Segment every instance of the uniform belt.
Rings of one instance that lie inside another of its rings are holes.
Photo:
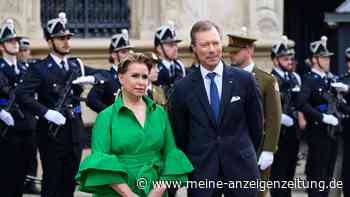
[[[7,105],[8,103],[8,99],[0,99],[0,105]]]
[[[328,107],[328,104],[324,104],[320,105],[316,106],[316,107],[319,111],[323,112],[327,111]]]
[[[73,111],[75,113],[81,113],[81,106],[79,105],[75,107],[74,106]]]

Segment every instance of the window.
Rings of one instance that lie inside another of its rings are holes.
[[[76,37],[84,38],[103,37],[110,37],[124,28],[129,29],[130,26],[128,0],[55,0],[41,0],[41,16],[42,26],[46,25],[48,20],[58,17],[58,12],[65,12],[67,16],[69,29],[76,34]]]

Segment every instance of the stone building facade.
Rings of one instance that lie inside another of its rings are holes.
[[[198,20],[207,19],[211,20],[218,24],[223,30],[223,34],[224,42],[227,43],[227,33],[238,33],[242,26],[246,26],[250,36],[258,38],[256,53],[255,58],[257,65],[266,70],[271,69],[271,62],[269,58],[270,50],[273,42],[280,39],[283,31],[283,0],[233,0],[229,1],[225,0],[129,0],[131,44],[135,46],[137,51],[148,51],[153,50],[153,34],[156,28],[170,20],[175,22],[177,30],[177,36],[181,39],[179,56],[189,65],[192,61],[192,54],[188,51],[189,43],[189,32],[192,25]],[[7,18],[13,18],[18,35],[28,36],[32,42],[33,55],[40,58],[46,56],[48,51],[47,46],[42,34],[40,14],[41,12],[41,2],[46,0],[2,0],[2,5],[0,8],[0,21],[3,21]],[[74,56],[78,56],[88,65],[101,68],[108,68],[108,54],[109,38],[93,38],[81,39],[75,38],[72,42],[73,49],[72,52]],[[85,113],[85,119],[88,124],[94,120],[92,113]]]

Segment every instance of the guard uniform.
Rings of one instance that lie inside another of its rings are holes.
[[[327,116],[332,116],[332,119],[336,119],[340,122],[340,117],[336,117],[331,107],[332,103],[330,99],[334,95],[333,88],[331,88],[331,83],[335,82],[336,78],[335,76],[328,72],[322,72],[314,68],[310,72],[306,74],[303,79],[303,83],[300,94],[298,96],[298,105],[300,106],[300,110],[304,113],[307,121],[306,138],[308,146],[308,154],[306,166],[306,175],[308,180],[313,181],[329,181],[332,179],[337,153],[337,142],[334,136],[331,132],[333,129],[337,129],[339,125],[334,126],[327,122]],[[316,58],[323,57],[328,57],[334,54],[329,52],[326,43],[327,40],[325,36],[319,41],[314,42],[310,44],[312,56]],[[328,197],[329,190],[327,187],[324,191],[320,191],[319,188],[308,188],[308,197]]]
[[[158,64],[158,71],[159,69],[157,84],[162,86],[163,87],[166,94],[168,97],[169,89],[171,88],[175,81],[182,79],[186,75],[185,66],[179,59],[171,60],[168,58],[165,50],[163,44],[170,43],[178,43],[182,41],[176,38],[176,36],[174,24],[170,23],[162,26],[156,30],[154,40],[154,45],[155,47],[160,46],[164,54],[166,59],[161,59]]]
[[[0,149],[0,154],[3,159],[0,163],[0,172],[2,180],[0,191],[1,196],[8,197],[21,197],[22,195],[25,177],[28,168],[30,164],[30,157],[34,151],[34,135],[36,124],[36,120],[28,108],[18,105],[17,99],[15,95],[17,88],[27,70],[25,65],[18,62],[11,62],[4,58],[0,58],[0,76],[1,80],[0,87],[0,109],[8,111],[12,116],[14,120],[14,126],[7,127],[1,120],[0,122],[1,126]],[[9,19],[7,19],[1,29],[0,36],[0,43],[3,44],[11,39],[19,39],[15,31],[13,21]],[[8,108],[14,98],[14,101],[11,108]],[[34,94],[30,94],[30,96],[34,96]],[[8,128],[7,132],[4,131]]]
[[[51,53],[46,58],[31,66],[18,87],[17,95],[20,103],[31,111],[35,115],[39,117],[38,126],[38,143],[43,169],[42,197],[72,197],[75,189],[75,182],[74,178],[77,172],[81,158],[82,146],[82,141],[84,133],[84,126],[82,121],[80,105],[80,95],[84,89],[79,85],[72,84],[72,80],[85,75],[93,74],[95,70],[85,67],[78,58],[65,58],[58,62],[59,58]],[[44,30],[46,39],[51,39],[56,37],[73,36],[66,27],[66,20],[64,13],[60,13],[59,18],[53,19],[49,21],[47,26]],[[49,110],[61,113],[66,119],[65,125],[60,126],[48,121],[47,114]],[[38,97],[36,100],[32,95],[38,93]]]

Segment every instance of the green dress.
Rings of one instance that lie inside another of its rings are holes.
[[[185,155],[176,147],[173,136],[171,127],[166,112],[161,106],[157,105],[148,97],[142,97],[146,104],[146,117],[144,127],[141,126],[134,115],[128,108],[124,106],[121,96],[116,99],[115,103],[100,113],[96,120],[92,135],[92,153],[84,159],[80,166],[76,179],[80,186],[80,190],[90,193],[93,193],[95,197],[115,197],[120,196],[117,192],[112,189],[110,185],[117,183],[127,183],[131,190],[140,196],[146,196],[153,188],[151,181],[165,180],[178,181],[184,184],[187,180],[187,174],[194,170],[191,163]],[[138,188],[136,180],[142,180]],[[144,184],[143,180],[147,180],[147,184]]]

